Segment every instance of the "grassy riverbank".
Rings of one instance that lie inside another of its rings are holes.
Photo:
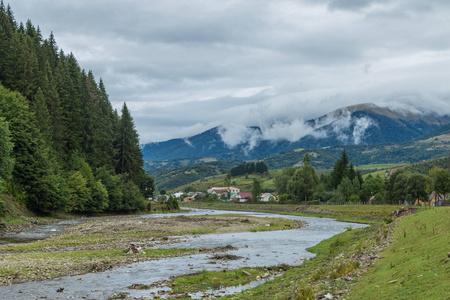
[[[392,211],[399,207],[393,206],[346,206],[342,207],[330,206],[310,206],[306,208],[295,206],[263,205],[247,205],[235,204],[231,206],[219,203],[210,205],[195,205],[211,208],[232,210],[236,207],[243,210],[267,211],[297,214],[326,216],[341,220],[351,219],[371,221],[372,226],[361,229],[351,229],[322,242],[308,250],[316,254],[316,258],[306,261],[303,265],[289,269],[281,276],[260,286],[237,295],[223,297],[229,299],[321,299],[328,294],[338,299],[449,299],[448,286],[450,279],[450,265],[449,261],[450,239],[448,228],[450,228],[450,208],[421,208],[414,214],[402,217],[390,222],[387,218]]]
[[[253,211],[284,214],[291,214],[304,216],[330,218],[346,222],[350,222],[372,224],[376,224],[385,223],[389,216],[393,211],[402,207],[399,205],[313,205],[291,204],[259,204],[237,203],[211,202],[198,202],[194,203],[182,204],[187,207],[224,210]]]

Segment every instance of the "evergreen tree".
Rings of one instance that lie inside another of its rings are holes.
[[[337,160],[330,175],[331,176],[330,181],[330,189],[336,189],[339,185],[344,177],[348,177],[348,163],[349,161],[345,150],[344,148],[341,158]]]
[[[252,201],[253,203],[257,203],[260,201],[261,197],[261,184],[259,180],[255,179],[253,180],[252,189]]]
[[[139,145],[139,139],[137,131],[135,129],[133,120],[125,103],[124,104],[122,110],[122,115],[120,119],[119,132],[117,143],[118,153],[116,172],[119,174],[126,174],[129,179],[136,184],[139,184],[143,175],[143,160]]]
[[[133,211],[142,209],[144,196],[150,198],[154,191],[153,179],[142,170],[143,163],[137,136],[132,119],[125,105],[122,118],[112,108],[102,80],[97,84],[91,71],[87,73],[82,70],[73,54],[66,55],[58,47],[52,32],[47,40],[43,40],[39,27],[35,27],[29,20],[24,24],[17,25],[10,6],[5,7],[4,2],[0,0],[0,80],[4,86],[0,86],[0,179],[2,188],[7,186],[10,194],[29,208],[39,213],[58,211],[98,212],[106,210],[111,211]],[[78,157],[78,166],[72,158],[74,155]],[[122,174],[117,176],[114,170]],[[8,156],[8,149],[13,149]]]
[[[6,182],[11,179],[11,173],[13,169],[14,162],[11,156],[13,149],[13,144],[11,141],[11,136],[8,124],[5,119],[0,117],[0,199],[1,201],[1,196],[4,190]]]
[[[24,97],[17,93],[9,91],[0,85],[0,117],[4,117],[9,123],[11,134],[11,140],[14,144],[13,155],[15,162],[11,187],[13,194],[19,199],[23,200],[29,208],[37,212],[46,213],[55,210],[63,209],[65,200],[64,195],[64,191],[60,189],[58,185],[63,184],[54,178],[59,178],[59,170],[36,125],[36,121],[33,114],[29,110],[28,102]]]
[[[32,111],[34,112],[39,129],[43,137],[47,144],[47,145],[51,145],[52,134],[51,129],[50,117],[49,113],[42,90],[39,88],[37,92],[34,96],[34,100],[32,106]]]

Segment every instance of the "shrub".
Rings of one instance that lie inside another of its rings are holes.
[[[296,297],[297,300],[314,300],[315,298],[315,296],[312,287],[308,286],[304,287],[300,287],[298,290]]]
[[[6,213],[6,205],[3,199],[2,198],[1,194],[0,196],[0,216],[4,216]]]

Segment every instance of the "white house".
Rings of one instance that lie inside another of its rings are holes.
[[[231,194],[238,194],[240,191],[240,189],[233,187],[214,187],[206,191],[210,194],[216,194],[220,195],[221,193],[230,191]]]
[[[261,197],[260,201],[263,202],[269,202],[272,196],[272,199],[276,199],[276,197],[269,193],[263,193],[261,196]]]

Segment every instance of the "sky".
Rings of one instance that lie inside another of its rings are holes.
[[[75,0],[65,1],[43,0],[9,0],[17,22],[26,22],[29,18],[35,26],[39,26],[45,39],[53,32],[59,48],[66,53],[72,52],[83,69],[92,70],[97,81],[102,78],[114,108],[120,111],[124,101],[130,110],[142,143],[163,141],[175,138],[186,138],[220,125],[229,136],[247,138],[247,126],[261,126],[268,138],[296,140],[308,131],[303,122],[349,105],[365,103],[445,114],[450,113],[450,1],[443,0],[228,0],[157,1],[153,0]]]

